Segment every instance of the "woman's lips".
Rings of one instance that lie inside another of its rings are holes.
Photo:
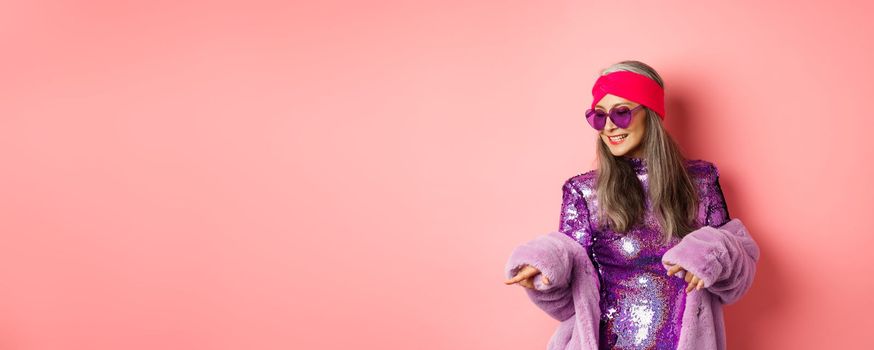
[[[613,137],[608,137],[610,144],[615,145],[621,144],[626,139],[628,134],[620,134],[622,135],[617,135]]]

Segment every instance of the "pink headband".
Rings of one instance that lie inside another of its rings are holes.
[[[624,98],[643,105],[656,112],[663,121],[665,117],[664,94],[664,90],[655,80],[643,75],[628,71],[616,71],[599,77],[592,89],[593,99],[591,107],[593,110],[597,104],[607,93]]]

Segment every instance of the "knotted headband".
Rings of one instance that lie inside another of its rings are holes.
[[[654,80],[646,76],[636,73],[628,71],[615,71],[599,77],[592,88],[593,100],[590,108],[595,109],[596,104],[608,93],[643,105],[656,112],[663,121],[665,117],[664,94],[664,89]]]

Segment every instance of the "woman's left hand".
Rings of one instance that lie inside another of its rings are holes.
[[[670,265],[670,267],[667,271],[667,275],[671,276],[675,274],[680,271],[684,271],[684,277],[686,282],[688,282],[688,285],[686,289],[686,294],[694,290],[700,290],[704,285],[704,281],[679,265],[668,262],[665,262],[666,265]]]

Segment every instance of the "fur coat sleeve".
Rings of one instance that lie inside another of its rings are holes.
[[[704,288],[717,297],[722,304],[731,304],[739,300],[751,286],[760,252],[757,245],[739,219],[734,219],[719,228],[705,226],[684,237],[681,242],[666,252],[662,258],[663,265],[667,269],[665,262],[678,264],[704,281]]]
[[[517,272],[526,265],[535,267],[548,278],[550,284],[544,284],[539,276],[534,279],[535,290],[525,288],[529,297],[536,305],[553,318],[559,321],[563,321],[574,315],[573,299],[571,292],[571,273],[576,264],[574,260],[581,259],[582,249],[579,244],[563,234],[556,231],[539,237],[516,248],[509,260],[505,269],[508,278],[515,276]]]

